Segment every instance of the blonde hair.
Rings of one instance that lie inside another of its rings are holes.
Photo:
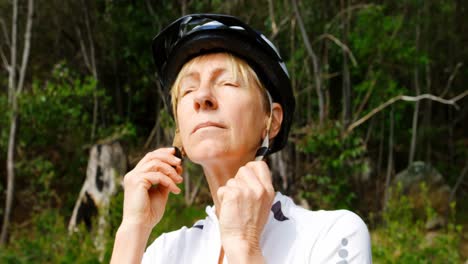
[[[270,107],[266,88],[260,80],[255,72],[246,61],[228,52],[220,52],[228,56],[228,66],[235,80],[239,80],[238,77],[246,83],[250,87],[257,87],[261,94],[262,105],[266,113],[270,112]],[[170,91],[171,97],[172,109],[176,126],[173,145],[180,148],[185,156],[185,152],[183,149],[179,133],[177,117],[177,106],[179,98],[180,84],[183,76],[192,69],[193,65],[201,61],[206,60],[208,56],[213,54],[205,54],[194,58],[187,62],[182,68],[178,74],[176,79],[173,84]]]

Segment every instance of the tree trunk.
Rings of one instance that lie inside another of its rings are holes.
[[[193,203],[200,189],[204,176],[198,176],[198,178],[195,184],[191,184],[191,178],[194,174],[190,175],[187,169],[183,173],[182,177],[184,178],[185,191],[184,196],[185,202],[187,206],[191,206]]]
[[[72,216],[70,220],[68,228],[70,232],[76,231],[77,226],[83,221],[89,230],[93,229],[97,229],[97,235],[94,240],[96,246],[100,253],[100,258],[102,261],[106,243],[106,235],[109,225],[107,219],[109,212],[109,207],[112,196],[116,194],[117,190],[117,186],[121,184],[121,180],[126,171],[126,157],[119,142],[112,142],[96,145],[91,148],[89,161],[86,173],[86,179],[83,185],[75,205]],[[97,227],[92,226],[94,217],[97,217]]]
[[[7,160],[7,183],[6,198],[5,209],[4,213],[2,230],[0,240],[0,244],[4,245],[7,241],[8,237],[8,229],[10,220],[12,204],[13,204],[14,192],[15,173],[14,168],[14,153],[16,136],[17,118],[17,113],[14,108],[10,121],[10,128],[8,145]]]
[[[278,28],[275,20],[274,7],[273,0],[268,0],[268,5],[269,15],[271,22],[271,36],[276,36],[276,35],[278,32]]]
[[[345,131],[349,125],[351,121],[351,87],[349,67],[347,57],[346,51],[342,48],[343,65],[342,88],[343,113],[342,115],[343,121],[342,119],[343,125],[343,131]],[[346,12],[347,16],[343,16],[343,44],[347,46],[348,44],[349,24],[350,16],[350,12]],[[344,3],[345,0],[341,0],[342,10],[347,10],[349,7],[349,1],[346,1],[346,7]]]
[[[7,155],[7,189],[5,205],[5,213],[4,213],[2,230],[0,236],[0,244],[5,245],[8,239],[8,229],[11,216],[11,212],[14,196],[14,190],[15,174],[14,170],[15,164],[14,155],[16,144],[16,140],[18,116],[19,109],[17,100],[19,95],[23,89],[25,76],[29,58],[31,35],[34,6],[34,0],[28,0],[28,9],[24,39],[22,59],[20,67],[19,81],[16,83],[17,53],[17,37],[18,15],[18,0],[13,0],[13,6],[12,29],[12,34],[10,50],[11,60],[9,67],[8,98],[8,103],[11,108],[10,127]]]
[[[379,142],[377,165],[376,171],[378,176],[379,176],[381,175],[383,159],[384,144],[385,134],[385,119],[381,119]],[[378,201],[381,201],[381,190],[382,192],[380,177],[378,177],[378,179],[376,182],[376,194],[375,201],[376,207],[374,208],[379,208],[381,204],[378,204]]]
[[[289,173],[293,168],[289,168],[288,165],[289,164],[286,158],[285,152],[288,151],[289,153],[289,146],[286,146],[283,150],[275,153],[270,156],[272,172],[273,176],[278,175],[281,180],[281,189],[280,189],[283,193],[287,192],[288,189]]]
[[[85,22],[86,26],[89,45],[91,69],[90,69],[94,79],[98,82],[98,74],[96,61],[94,41],[92,35],[90,23],[89,13],[88,11],[89,7],[84,4],[85,2],[83,1],[83,4],[85,16]],[[93,112],[92,131],[91,140],[95,139],[97,127],[98,109],[98,92],[97,90],[99,86],[95,84],[93,94]]]
[[[433,101],[429,100],[426,105],[424,119],[424,125],[426,129],[424,130],[428,131],[432,131],[431,127],[432,113],[432,102]],[[426,157],[425,161],[427,164],[431,164],[432,147],[431,142],[432,142],[430,133],[426,136]],[[430,65],[426,65],[426,79],[427,93],[431,93],[431,88],[430,69]],[[428,133],[430,132],[425,132]]]
[[[390,124],[388,152],[388,157],[387,168],[385,185],[384,206],[383,205],[384,211],[386,210],[390,194],[390,190],[389,190],[393,168],[393,157],[394,135],[394,107],[392,106],[390,113]]]
[[[321,126],[325,118],[325,114],[324,97],[322,87],[321,72],[321,68],[319,63],[318,58],[313,50],[310,42],[301,16],[298,8],[296,0],[292,0],[292,3],[294,11],[304,42],[307,51],[312,60],[314,76],[315,87],[318,99],[319,109],[319,126]]]
[[[8,89],[8,101],[11,107],[14,97],[16,91],[16,77],[17,55],[17,36],[18,14],[18,0],[14,0],[13,3],[12,29],[11,35],[10,58],[9,70]]]
[[[95,46],[92,32],[91,27],[90,18],[88,10],[89,8],[87,4],[86,0],[81,0],[81,5],[83,13],[84,18],[84,22],[86,29],[86,36],[87,40],[85,42],[85,36],[83,36],[80,28],[77,24],[76,29],[80,44],[81,50],[85,64],[94,79],[98,82],[99,78],[97,69],[97,65],[95,53]],[[99,103],[98,98],[98,85],[95,85],[93,93],[93,111],[91,133],[91,142],[95,139],[96,135],[98,114],[98,107]],[[85,45],[87,41],[88,45]]]
[[[413,114],[412,127],[412,134],[409,153],[408,167],[411,165],[414,160],[415,153],[416,149],[416,144],[418,132],[417,133],[418,123],[419,108],[420,102],[416,101],[414,110]],[[414,71],[414,80],[415,96],[416,96],[420,95],[419,74],[419,70],[418,65],[416,65]],[[419,22],[417,22],[416,29],[415,38],[415,42],[416,50],[419,50],[420,28]],[[418,17],[418,21],[420,16],[420,12],[419,11],[417,15]]]

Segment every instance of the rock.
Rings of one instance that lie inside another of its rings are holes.
[[[433,229],[445,225],[449,210],[450,187],[446,184],[442,175],[434,168],[430,165],[420,161],[417,161],[412,164],[405,170],[397,174],[391,186],[394,188],[399,184],[401,184],[403,194],[408,196],[413,204],[415,210],[416,216],[423,218],[426,217],[426,207],[428,201],[435,211],[436,215],[430,219],[429,219],[425,226],[429,229]],[[421,185],[425,185],[426,191],[426,195],[425,195]]]

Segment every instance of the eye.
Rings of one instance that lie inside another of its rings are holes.
[[[181,95],[182,97],[192,92],[194,89],[193,87],[188,87],[190,88],[182,89],[181,91]]]
[[[225,81],[224,83],[223,81],[223,86],[238,87],[239,87],[239,84],[237,82],[229,81]]]

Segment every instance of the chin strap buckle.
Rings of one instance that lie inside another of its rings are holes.
[[[270,112],[268,121],[267,126],[267,132],[265,137],[262,142],[261,146],[257,151],[255,157],[256,155],[255,161],[263,160],[266,155],[268,154],[269,150],[269,134],[271,126],[272,119],[273,105],[272,106],[273,103],[272,98],[267,89],[266,92],[268,97],[270,108]]]

